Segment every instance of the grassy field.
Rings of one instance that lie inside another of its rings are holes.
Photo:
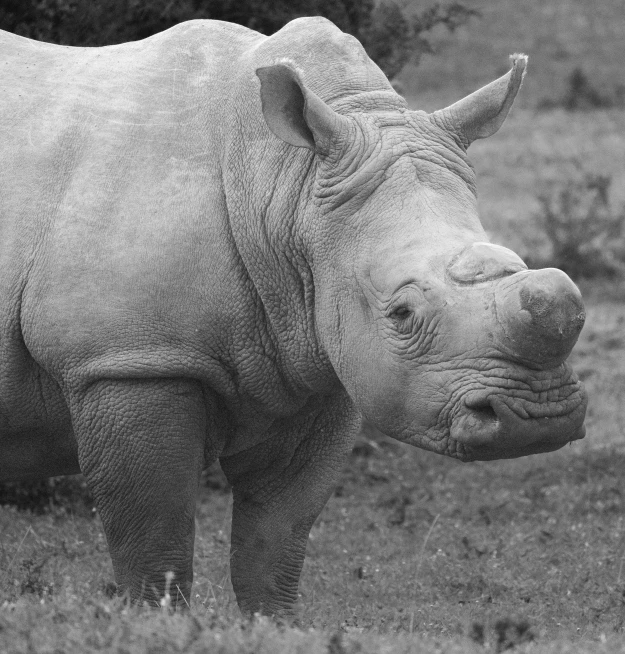
[[[302,629],[283,628],[261,619],[249,624],[239,618],[228,578],[230,496],[216,473],[209,477],[198,506],[193,606],[185,615],[139,610],[111,597],[113,573],[98,515],[78,497],[38,512],[21,511],[12,506],[0,507],[0,652],[59,653],[82,652],[188,652],[259,653],[498,652],[514,645],[516,653],[625,653],[625,383],[625,284],[621,281],[581,282],[587,305],[587,322],[572,359],[590,394],[587,439],[555,453],[509,461],[463,464],[398,444],[378,435],[363,434],[335,493],[312,530],[301,583]],[[471,155],[477,171],[482,219],[493,239],[526,254],[549,246],[534,220],[538,194],[546,185],[563,182],[583,170],[611,176],[614,207],[625,204],[625,112],[616,110],[571,114],[560,111],[537,112],[533,109],[544,93],[561,94],[563,76],[581,57],[605,89],[623,81],[624,40],[615,45],[619,2],[586,3],[576,0],[532,4],[502,0],[498,3],[476,2],[485,18],[462,31],[457,42],[439,36],[446,58],[426,60],[414,80],[408,70],[403,81],[422,84],[423,92],[408,88],[411,102],[432,110],[502,73],[508,51],[535,49],[522,102],[496,137],[471,146]],[[593,40],[589,41],[588,20],[594,25]]]

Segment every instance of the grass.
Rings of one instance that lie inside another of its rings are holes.
[[[552,643],[572,643],[577,651],[599,651],[602,638],[612,647],[622,638],[625,610],[625,448],[587,443],[548,455],[511,461],[465,465],[388,441],[362,439],[334,496],[312,531],[301,586],[304,630],[280,629],[260,620],[254,626],[239,621],[227,579],[228,494],[205,490],[198,511],[195,602],[189,616],[175,616],[125,607],[122,601],[109,597],[112,572],[98,518],[53,512],[38,516],[5,508],[0,511],[2,533],[15,535],[3,543],[0,594],[0,650],[5,651],[146,651],[200,651],[218,646],[225,652],[326,651],[331,637],[339,633],[346,651],[440,651],[485,651],[467,636],[483,633],[489,652],[496,649],[498,621],[507,620],[512,627],[526,623],[525,636],[534,639],[540,652],[554,651]]]

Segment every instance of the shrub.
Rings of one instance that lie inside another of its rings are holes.
[[[611,98],[603,95],[593,85],[580,67],[576,67],[569,76],[568,81],[567,90],[563,98],[563,105],[568,111],[601,108],[608,108],[614,105]]]
[[[423,10],[413,9],[414,2],[404,2],[402,7],[392,0],[382,0],[372,11],[369,26],[356,35],[362,42],[369,55],[380,67],[390,79],[396,76],[409,61],[418,62],[423,54],[435,54],[429,35],[438,26],[442,26],[452,33],[458,28],[468,23],[470,19],[481,15],[477,10],[469,9],[457,1],[444,5],[436,2]]]
[[[562,269],[573,278],[607,277],[611,278],[625,274],[625,207],[615,211],[610,200],[611,177],[580,170],[578,177],[551,184],[537,197],[541,210],[535,214],[536,221],[548,239],[551,251],[548,257],[537,255],[526,257],[531,268],[552,265]]]
[[[604,94],[596,88],[581,67],[575,67],[567,79],[565,92],[560,98],[552,99],[547,98],[540,101],[538,105],[539,109],[563,108],[568,111],[583,111],[625,106],[625,88],[619,85],[615,86],[613,94]]]

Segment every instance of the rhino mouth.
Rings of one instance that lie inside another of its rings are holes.
[[[555,401],[542,398],[540,394],[533,397],[516,397],[491,391],[469,393],[460,402],[452,417],[450,426],[451,448],[456,450],[455,455],[464,460],[486,460],[516,457],[552,451],[560,448],[570,442],[584,438],[585,434],[584,420],[587,406],[587,398],[583,385],[578,381],[566,385],[566,398]]]

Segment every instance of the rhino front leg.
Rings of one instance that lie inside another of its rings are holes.
[[[195,506],[200,473],[203,466],[206,418],[201,386],[197,382],[178,380],[107,380],[90,385],[87,391],[72,399],[72,417],[77,437],[80,467],[89,484],[104,527],[120,592],[128,592],[133,601],[157,604],[165,593],[167,573],[174,573],[169,585],[172,602],[182,606],[189,601],[193,574],[192,570]]]
[[[222,467],[232,486],[234,499],[231,544],[231,579],[239,606],[244,614],[261,613],[282,618],[295,618],[298,586],[310,529],[332,492],[352,446],[359,423],[358,415],[347,397],[309,404],[300,415],[276,423],[268,440],[245,452],[221,460]]]

